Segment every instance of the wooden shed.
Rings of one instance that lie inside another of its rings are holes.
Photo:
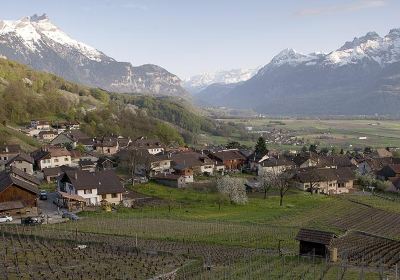
[[[313,255],[322,257],[326,257],[329,252],[328,248],[332,241],[337,237],[334,233],[330,232],[322,231],[311,229],[300,229],[296,237],[296,240],[300,241],[299,252],[300,255]]]

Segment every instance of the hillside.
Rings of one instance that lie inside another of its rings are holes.
[[[246,109],[252,109],[260,113],[275,115],[298,115],[305,116],[338,115],[389,115],[393,117],[399,117],[400,95],[400,84],[398,78],[400,74],[400,29],[393,29],[384,38],[373,32],[348,42],[338,49],[327,54],[321,53],[302,54],[292,49],[285,49],[277,55],[252,78],[229,89],[225,87],[207,89],[197,94],[197,98],[206,103],[209,99],[209,92],[212,92],[214,105]]]
[[[197,134],[204,133],[204,134],[221,136],[233,132],[238,132],[240,128],[227,124],[219,124],[214,121],[203,116],[184,101],[171,97],[157,97],[112,93],[96,88],[91,88],[73,83],[48,73],[35,71],[21,64],[5,59],[0,59],[0,122],[14,125],[23,126],[29,123],[31,119],[64,120],[79,120],[82,124],[82,129],[91,136],[97,135],[118,134],[133,137],[145,136],[158,138],[166,143],[195,143]]]

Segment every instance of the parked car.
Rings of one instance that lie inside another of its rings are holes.
[[[76,215],[76,214],[69,212],[65,212],[62,214],[62,218],[67,218],[72,221],[76,221],[80,219],[79,216]]]
[[[48,199],[48,195],[46,191],[42,190],[42,192],[41,190],[39,196],[40,200],[47,200]]]
[[[39,225],[43,223],[44,221],[44,219],[39,217],[27,217],[22,219],[21,220],[21,224],[26,225]]]
[[[0,223],[12,222],[13,220],[14,219],[10,216],[0,216]]]

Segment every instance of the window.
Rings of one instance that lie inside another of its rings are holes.
[[[117,198],[117,194],[115,193],[114,193],[110,196],[113,198]]]
[[[64,161],[68,161],[70,160],[66,157],[65,159],[64,157]]]
[[[104,194],[102,195],[102,199],[106,199],[108,197],[106,196],[108,195]]]
[[[4,160],[7,160],[7,157],[4,157]]]
[[[58,162],[60,161],[56,158],[55,160],[54,158],[54,162]]]
[[[92,194],[92,189],[86,189],[85,191],[84,189],[84,194]]]

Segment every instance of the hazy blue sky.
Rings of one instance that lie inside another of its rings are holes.
[[[259,0],[101,0],[1,0],[0,19],[16,19],[34,14],[47,13],[52,21],[71,36],[93,46],[118,60],[131,62],[135,65],[150,63],[157,64],[182,77],[208,71],[264,65],[283,48],[293,48],[300,52],[329,51],[337,48],[346,41],[372,30],[384,35],[392,28],[400,28],[400,0],[281,0],[277,1]]]

